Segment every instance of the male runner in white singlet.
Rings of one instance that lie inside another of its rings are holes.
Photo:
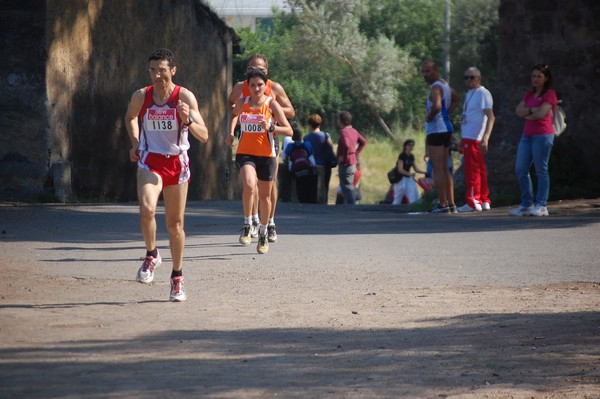
[[[156,246],[156,209],[159,197],[162,191],[173,266],[171,277],[170,301],[183,301],[187,298],[183,283],[183,252],[185,243],[184,216],[190,173],[187,151],[190,146],[188,139],[188,132],[204,144],[208,139],[208,131],[198,109],[198,103],[193,93],[185,88],[175,85],[172,80],[177,71],[174,56],[169,49],[161,49],[153,52],[149,57],[148,70],[153,84],[138,90],[132,94],[125,118],[126,126],[131,141],[130,160],[138,164],[137,181],[137,189],[140,206],[140,221],[146,247],[146,255],[142,264],[137,273],[136,280],[143,283],[151,283],[154,278],[154,270],[163,262]]]

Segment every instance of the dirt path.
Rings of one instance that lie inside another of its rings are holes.
[[[478,215],[409,215],[396,208],[371,206],[353,208],[281,204],[277,217],[280,239],[265,256],[236,243],[241,218],[239,202],[202,202],[189,204],[186,220],[187,242],[184,268],[189,300],[180,304],[168,303],[170,262],[163,220],[159,218],[160,244],[165,260],[151,286],[133,282],[142,245],[135,205],[38,206],[0,205],[0,271],[0,398],[156,398],[179,397],[236,398],[484,398],[600,398],[600,200],[551,204],[549,218],[510,218],[504,208]]]

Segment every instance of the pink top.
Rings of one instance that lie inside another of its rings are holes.
[[[523,133],[525,136],[540,135],[547,135],[554,134],[554,131],[552,121],[552,113],[549,112],[545,118],[537,120],[525,120],[525,123]],[[548,103],[552,105],[552,112],[555,112],[557,101],[556,92],[552,89],[550,89],[540,97],[536,97],[529,89],[525,94],[523,98],[524,103],[527,108],[532,108],[539,107],[544,103]]]
[[[350,125],[346,125],[341,131],[338,142],[337,155],[338,157],[343,159],[342,163],[346,166],[355,165],[357,162],[357,155],[363,150],[367,143],[366,139],[355,129]]]

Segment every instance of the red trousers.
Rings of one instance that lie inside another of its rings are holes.
[[[475,204],[481,204],[484,202],[491,204],[489,197],[489,191],[487,175],[487,170],[485,162],[484,155],[480,150],[479,141],[470,139],[463,139],[461,143],[464,159],[464,172],[466,188],[466,202],[470,207],[475,208]]]

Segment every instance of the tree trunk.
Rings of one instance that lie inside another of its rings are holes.
[[[374,109],[371,109],[371,111],[374,115],[376,119],[385,132],[394,142],[397,141],[397,137],[395,135],[388,126],[381,116],[378,110]]]

